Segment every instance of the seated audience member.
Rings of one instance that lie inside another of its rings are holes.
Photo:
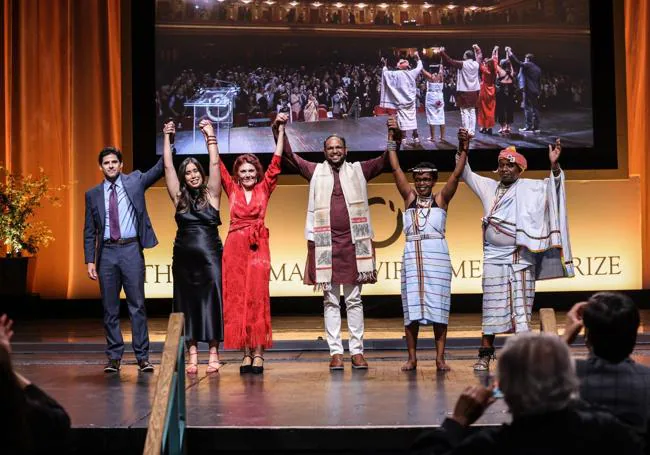
[[[564,338],[570,345],[584,326],[585,340],[590,352],[588,359],[576,361],[576,369],[580,382],[580,397],[591,405],[606,408],[623,422],[631,426],[636,433],[644,440],[646,453],[650,452],[649,434],[648,427],[650,423],[650,369],[633,361],[630,357],[636,343],[637,333],[640,323],[639,312],[632,299],[622,293],[608,292],[600,292],[591,296],[587,302],[578,303],[568,312]]]
[[[488,388],[479,385],[467,387],[457,402],[452,417],[445,420],[440,429],[431,430],[419,438],[412,453],[425,454],[588,454],[605,453],[642,454],[640,442],[630,429],[609,413],[589,408],[575,399],[578,389],[578,381],[568,347],[557,335],[525,332],[508,339],[498,362],[498,383],[512,417],[511,423],[470,433],[466,429],[479,418],[494,400],[492,387]]]
[[[10,455],[57,453],[68,453],[65,449],[65,443],[70,426],[70,420],[64,409],[52,398],[13,369],[11,359],[11,349],[10,340],[13,333],[11,329],[12,321],[3,314],[0,318],[0,453]]]

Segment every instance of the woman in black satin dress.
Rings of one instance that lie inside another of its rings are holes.
[[[223,339],[222,292],[221,272],[222,244],[218,234],[218,227],[221,223],[219,213],[221,182],[217,140],[211,123],[207,119],[199,122],[199,127],[204,136],[209,154],[209,173],[207,177],[200,163],[194,158],[186,158],[181,164],[177,172],[173,164],[170,136],[175,133],[174,122],[169,122],[163,127],[164,139],[163,154],[166,184],[170,196],[176,208],[175,219],[178,227],[173,252],[172,270],[174,283],[174,311],[183,312],[185,317],[185,337],[189,346],[189,357],[186,372],[193,375],[198,373],[198,359],[197,342],[208,342],[210,347],[207,373],[217,372],[221,366],[218,353],[219,344]]]

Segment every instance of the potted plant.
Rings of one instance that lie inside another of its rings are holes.
[[[25,176],[9,173],[4,166],[0,165],[0,241],[2,248],[0,254],[0,295],[25,295],[31,288],[35,257],[40,248],[49,245],[54,239],[51,229],[44,222],[34,220],[35,210],[40,207],[44,201],[60,206],[60,198],[57,193],[63,190],[65,186],[50,187],[49,180],[42,168],[37,176],[30,174]]]

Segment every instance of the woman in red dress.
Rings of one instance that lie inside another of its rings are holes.
[[[229,199],[230,213],[230,226],[223,253],[222,267],[223,279],[224,347],[232,349],[244,349],[245,353],[239,373],[263,373],[263,351],[272,345],[269,286],[270,270],[269,232],[264,223],[269,198],[277,184],[277,178],[281,171],[281,158],[284,140],[278,140],[272,161],[265,174],[258,158],[250,154],[241,155],[235,160],[232,177],[220,159],[222,184]],[[278,134],[284,136],[284,125]]]
[[[496,92],[495,83],[499,69],[498,64],[498,46],[495,46],[492,53],[492,58],[488,60],[483,60],[480,65],[481,81],[478,102],[478,111],[477,122],[480,128],[480,133],[492,134],[492,128],[495,124]]]

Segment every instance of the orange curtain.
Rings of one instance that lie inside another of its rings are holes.
[[[648,41],[650,30],[648,0],[625,0],[625,17],[626,73],[628,137],[628,150],[630,175],[639,175],[641,184],[642,241],[643,261],[643,288],[650,289],[650,209],[649,205],[650,187],[650,168],[648,130],[650,123],[648,119],[650,112],[650,91],[648,87],[650,80],[648,67],[650,63]]]
[[[37,215],[53,229],[56,241],[39,252],[34,290],[45,297],[60,298],[98,296],[98,285],[86,278],[83,261],[82,234],[84,215],[84,192],[101,180],[96,159],[99,150],[107,144],[122,146],[121,39],[120,0],[3,0],[3,95],[5,119],[3,123],[4,161],[13,172],[36,173],[42,167],[54,185],[74,182],[72,188],[64,195],[63,207],[44,207]]]

